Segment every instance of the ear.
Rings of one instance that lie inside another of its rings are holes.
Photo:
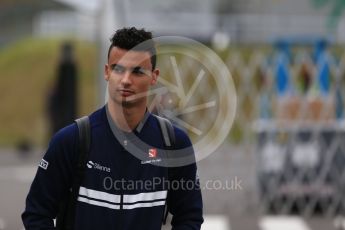
[[[110,69],[108,64],[105,64],[104,69],[104,79],[107,81],[109,81],[110,73]]]
[[[158,76],[159,78],[159,73],[160,73],[159,69],[156,69],[152,71],[152,74],[151,85],[155,85],[157,82]]]

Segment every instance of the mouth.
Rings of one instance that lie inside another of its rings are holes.
[[[126,89],[119,89],[118,92],[122,95],[120,96],[127,97],[133,95],[134,95],[134,91]]]

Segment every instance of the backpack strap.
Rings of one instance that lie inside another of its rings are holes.
[[[165,149],[169,150],[173,150],[176,142],[175,134],[174,129],[172,124],[168,119],[155,115],[159,123],[165,147]],[[162,222],[165,226],[166,222],[169,213],[170,205],[170,194],[168,190],[167,199],[164,209],[163,218]],[[168,175],[168,180],[172,182],[172,170],[167,167]],[[169,158],[169,153],[167,155]]]
[[[156,117],[158,120],[163,137],[164,142],[165,146],[165,147],[172,148],[175,144],[175,135],[173,126],[169,120],[167,119],[156,115]]]
[[[79,133],[78,160],[73,176],[73,184],[66,204],[64,209],[62,210],[57,219],[57,229],[64,230],[70,230],[74,229],[75,214],[75,210],[80,186],[84,177],[85,170],[90,148],[90,141],[91,137],[90,128],[90,124],[88,116],[83,117],[75,120],[76,124],[77,124]]]

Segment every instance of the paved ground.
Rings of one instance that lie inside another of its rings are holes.
[[[245,148],[231,147],[228,145],[223,145],[211,156],[199,162],[199,175],[201,179],[201,186],[204,187],[203,192],[205,211],[205,223],[202,230],[282,230],[286,229],[293,230],[336,230],[334,226],[344,224],[344,220],[340,219],[317,217],[312,217],[305,219],[299,217],[275,216],[263,216],[258,213],[258,203],[256,194],[255,177],[255,158],[250,147]],[[36,170],[36,166],[42,152],[38,150],[29,158],[21,158],[14,150],[0,150],[0,230],[19,230],[23,229],[21,222],[20,215],[24,207],[24,201],[32,179]],[[221,186],[227,187],[224,189],[220,189]],[[170,229],[167,225],[164,229]]]

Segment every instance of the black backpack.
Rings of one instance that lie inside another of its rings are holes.
[[[90,146],[90,141],[91,135],[89,117],[85,116],[75,120],[77,124],[79,132],[79,151],[78,160],[73,178],[73,184],[70,192],[65,202],[62,202],[60,206],[56,221],[56,228],[59,230],[70,230],[74,229],[75,211],[79,190],[82,181],[84,177],[85,170],[88,158]],[[167,119],[154,115],[157,119],[159,123],[162,134],[165,147],[167,150],[172,149],[175,144],[175,135],[173,127],[170,121]],[[169,193],[168,191],[167,200],[163,216],[162,224],[165,224],[167,218],[170,205]],[[168,178],[171,178],[171,171],[167,166],[168,172]]]

